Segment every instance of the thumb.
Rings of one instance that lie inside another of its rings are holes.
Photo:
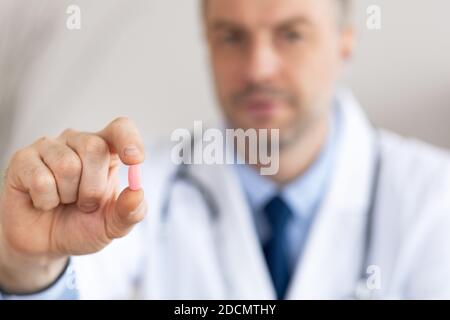
[[[119,196],[112,208],[112,212],[106,215],[106,225],[108,237],[112,239],[123,237],[129,233],[134,225],[143,220],[147,211],[147,204],[145,200],[143,190],[134,191],[127,187]]]

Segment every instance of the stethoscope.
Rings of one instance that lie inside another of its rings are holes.
[[[374,139],[375,158],[372,173],[370,195],[366,216],[364,237],[361,256],[362,257],[359,272],[359,276],[353,293],[349,295],[348,299],[363,300],[368,300],[374,298],[374,291],[368,287],[368,271],[370,255],[373,243],[374,223],[377,200],[378,200],[379,183],[381,172],[382,161],[381,152],[381,148],[378,137]],[[161,211],[161,220],[164,224],[168,220],[170,212],[170,204],[172,199],[172,195],[174,187],[177,183],[182,182],[190,185],[198,191],[202,198],[209,213],[210,219],[214,222],[218,220],[220,213],[219,207],[215,198],[208,188],[197,178],[190,173],[190,165],[186,164],[180,164],[168,182]],[[195,143],[195,139],[192,139],[191,143],[192,147]]]

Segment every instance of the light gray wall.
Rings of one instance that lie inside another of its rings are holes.
[[[441,146],[450,147],[450,2],[443,0],[379,0],[375,1],[365,0],[355,0],[359,35],[358,49],[350,73],[349,82],[357,96],[374,120],[378,124],[409,136],[413,136]],[[379,4],[382,10],[382,29],[378,31],[369,31],[365,26],[365,9],[371,4]]]
[[[191,127],[194,120],[212,121],[218,117],[209,77],[206,53],[202,44],[197,0],[79,0],[75,1],[61,0],[0,0],[0,126],[0,143],[3,159],[8,158],[12,151],[30,143],[41,135],[55,135],[67,127],[85,130],[97,130],[117,116],[125,115],[134,119],[146,137],[150,138],[167,133],[178,127]],[[376,123],[407,135],[418,137],[442,146],[450,147],[450,28],[447,22],[450,17],[450,2],[446,0],[356,0],[355,16],[359,27],[359,46],[346,79]],[[65,28],[66,6],[76,2],[82,9],[82,30],[70,31]],[[382,9],[382,31],[370,31],[365,27],[366,9],[369,4],[379,4]]]

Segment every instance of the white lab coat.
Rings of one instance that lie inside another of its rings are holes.
[[[160,214],[168,177],[174,168],[169,159],[169,150],[148,150],[148,161],[143,171],[146,196],[150,207],[147,218],[129,236],[114,242],[102,252],[89,256],[72,258],[81,299],[135,297],[147,299],[273,299],[275,295],[247,202],[232,166],[194,166],[190,171],[211,190],[222,211],[216,224],[211,222],[208,211],[197,191],[182,183],[178,183],[174,190],[170,214],[166,226],[161,225]],[[416,141],[407,140],[383,131],[378,137],[381,146],[382,166],[370,262],[379,267],[381,277],[380,288],[374,292],[376,298],[450,298],[450,159],[448,154]],[[373,147],[374,131],[361,109],[348,92],[339,97],[343,118],[343,127],[334,170],[328,191],[311,230],[302,261],[295,270],[287,295],[288,299],[339,299],[349,297],[354,291],[359,275],[365,232],[366,214],[370,198],[375,151]]]

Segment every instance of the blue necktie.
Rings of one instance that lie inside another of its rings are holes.
[[[263,247],[265,256],[278,299],[283,299],[290,280],[290,274],[288,257],[287,244],[286,228],[290,219],[293,215],[292,211],[283,200],[278,196],[276,196],[265,206],[264,211],[266,213],[271,229],[271,235],[268,242]]]

